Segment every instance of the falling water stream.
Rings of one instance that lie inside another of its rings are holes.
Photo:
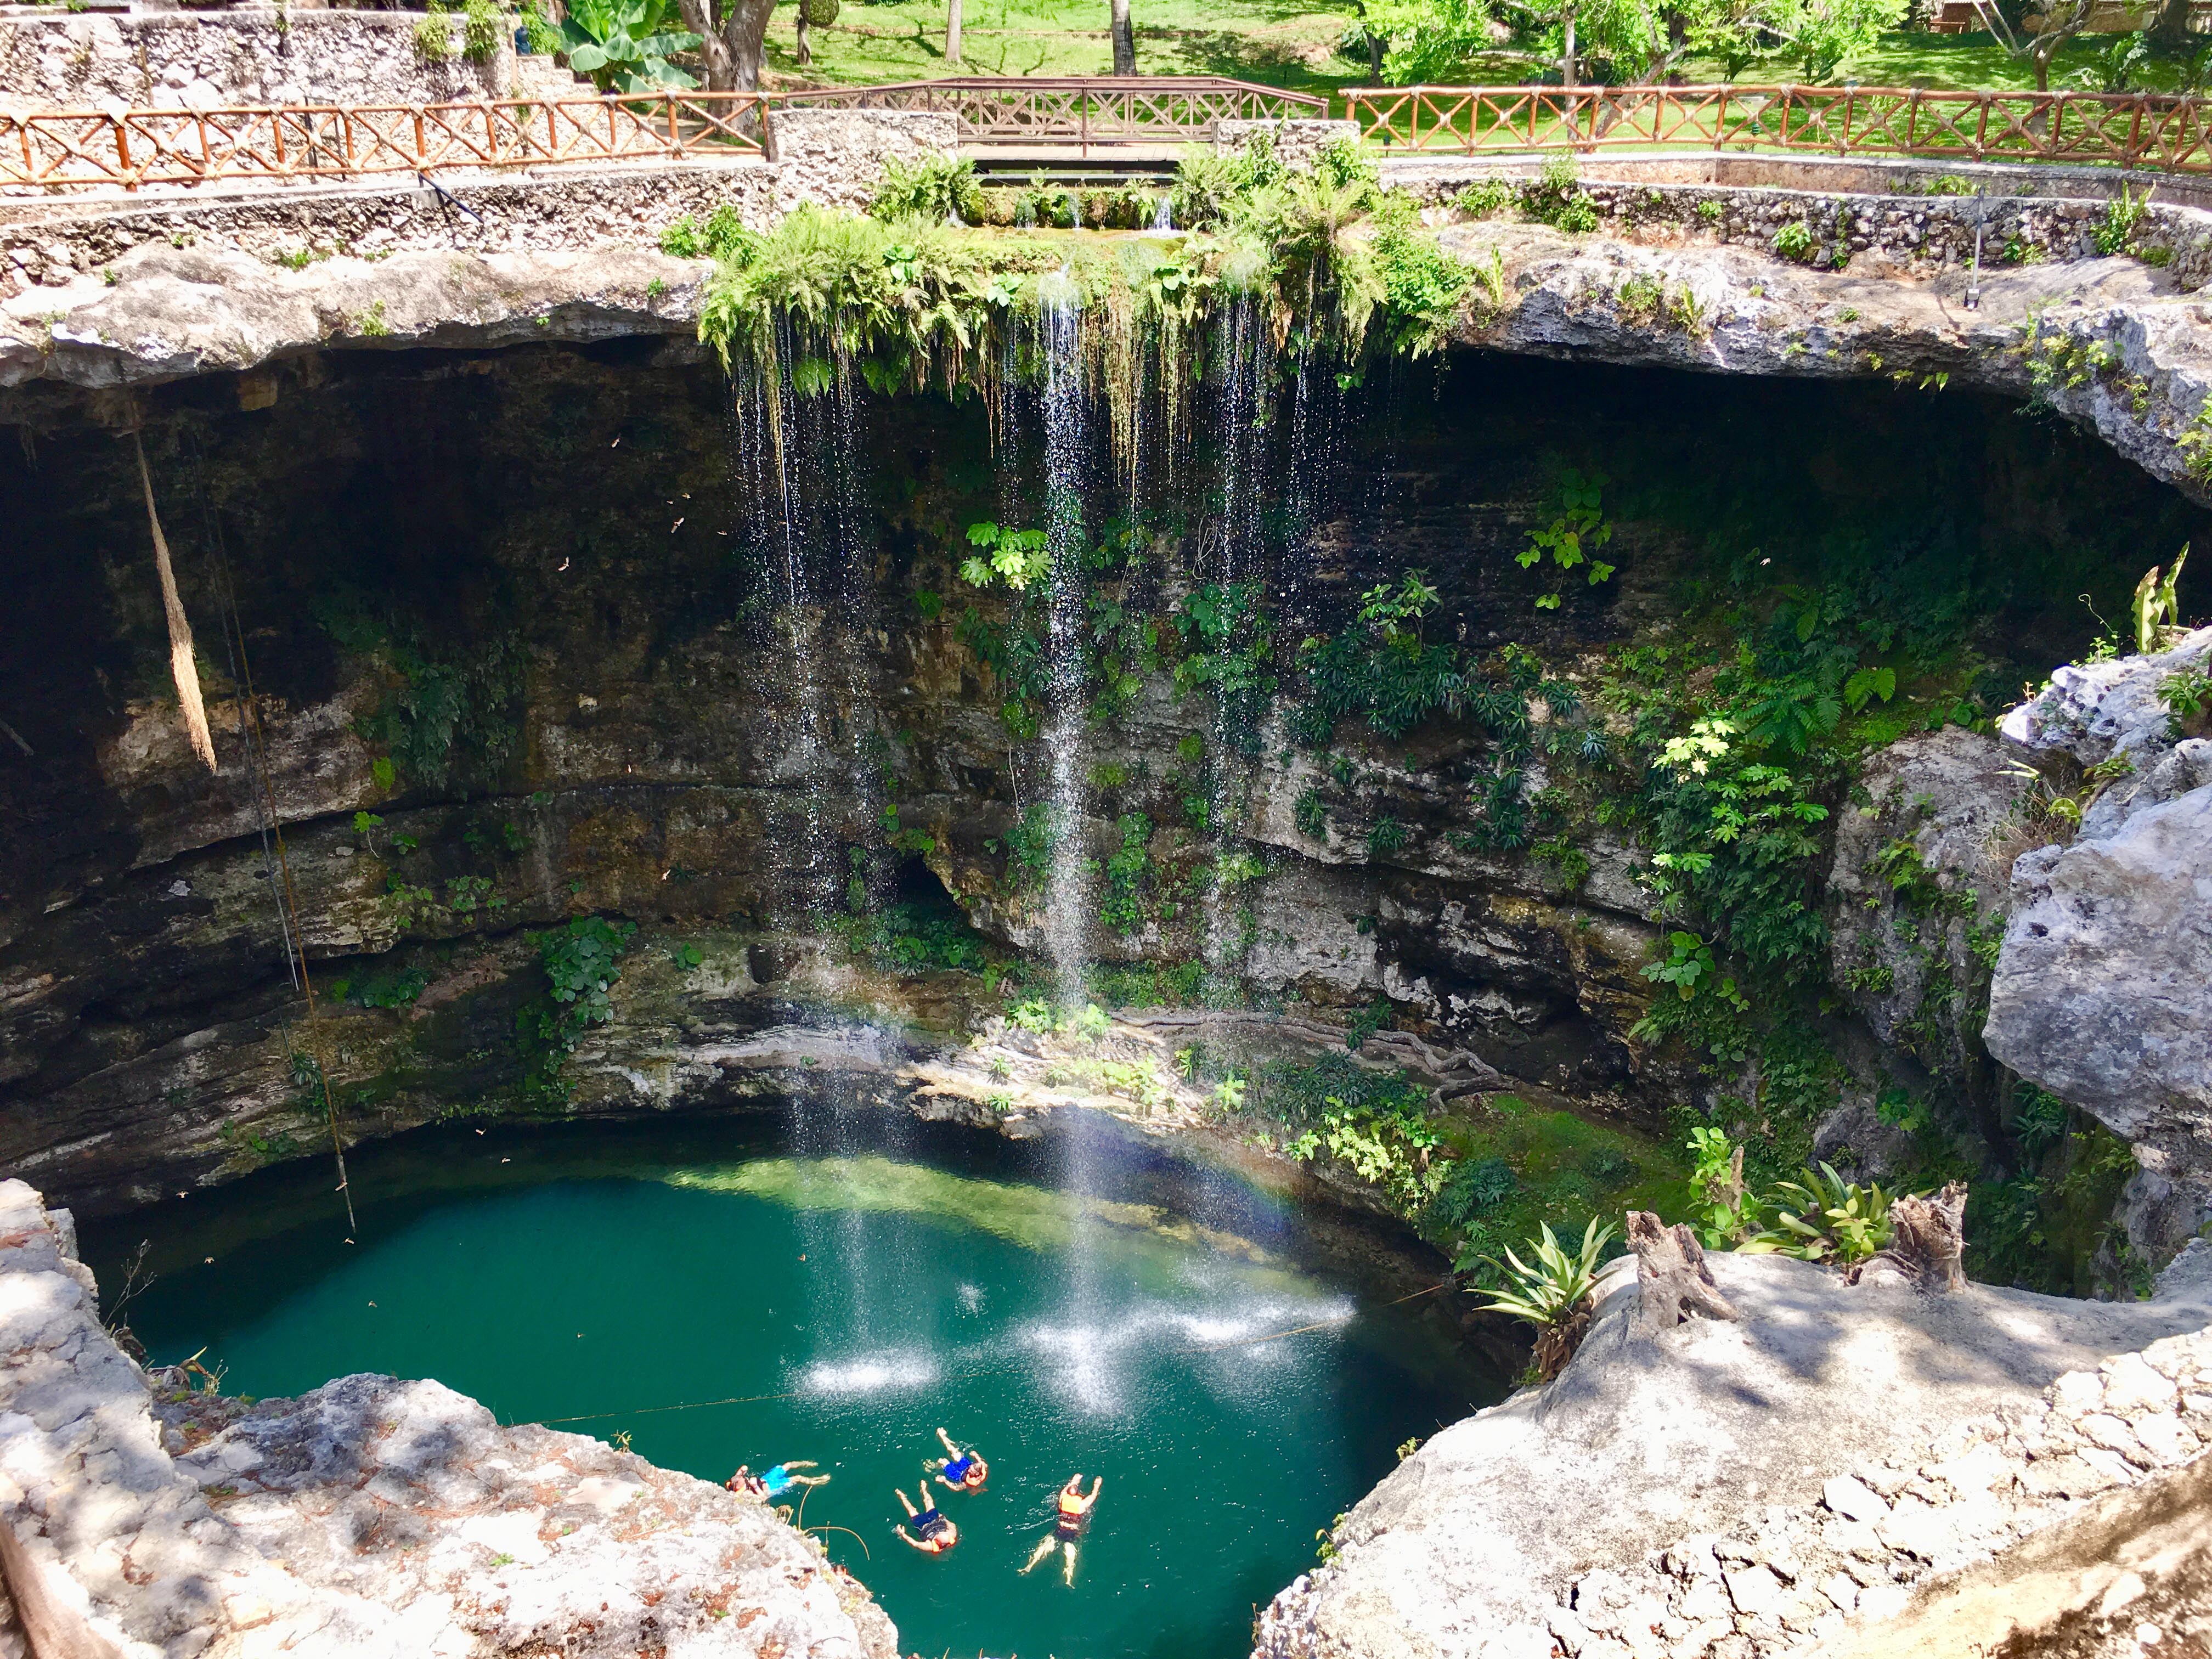
[[[1051,557],[1048,661],[1050,704],[1046,737],[1054,835],[1048,884],[1045,935],[1059,1001],[1065,1009],[1081,1006],[1091,915],[1091,888],[1082,826],[1084,815],[1086,594],[1083,556],[1085,538],[1084,497],[1089,426],[1081,354],[1079,301],[1065,270],[1047,292],[1041,313],[1045,370],[1043,405],[1046,544]]]
[[[872,545],[864,528],[863,464],[852,367],[835,362],[825,384],[800,386],[793,371],[799,353],[787,318],[781,320],[777,371],[743,376],[732,434],[756,546],[763,555],[788,647],[789,705],[795,741],[781,774],[803,802],[804,830],[785,874],[797,900],[772,920],[793,934],[820,934],[844,901],[848,881],[867,882],[870,873],[840,864],[842,837],[826,813],[842,799],[864,823],[879,811],[880,781],[860,740],[876,727],[866,663],[849,651],[824,664],[818,638],[823,612],[833,608],[845,627],[864,623],[872,603]],[[842,1278],[817,1277],[810,1289],[813,1319],[866,1333],[874,1326],[878,1286],[857,1265],[851,1213],[806,1211],[798,1228],[818,1259],[856,1264]],[[809,1154],[842,1158],[856,1150],[848,1091],[841,1083],[803,1073],[786,1101],[786,1133],[795,1147]]]

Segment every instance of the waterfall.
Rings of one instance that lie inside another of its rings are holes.
[[[1295,651],[1297,641],[1314,628],[1316,618],[1310,614],[1315,532],[1332,504],[1327,492],[1327,481],[1334,477],[1340,457],[1340,421],[1343,400],[1326,368],[1316,374],[1310,341],[1300,343],[1292,373],[1289,447],[1284,496],[1285,520],[1281,570],[1278,586],[1280,597],[1279,646],[1285,653]]]
[[[804,829],[792,850],[792,867],[806,909],[817,916],[828,905],[831,880],[820,788],[828,768],[816,635],[811,616],[820,609],[806,553],[809,536],[800,471],[813,459],[801,433],[794,429],[801,410],[787,372],[791,349],[787,320],[779,320],[778,362],[770,369],[757,364],[742,367],[732,376],[731,440],[752,550],[772,593],[787,683],[787,724],[772,739],[785,750],[770,765],[769,775],[781,784],[797,783],[802,799]]]
[[[769,770],[780,787],[798,791],[804,830],[783,840],[789,860],[769,879],[771,926],[795,934],[822,937],[845,900],[848,883],[875,872],[846,866],[841,854],[848,836],[858,842],[881,817],[881,780],[865,744],[878,730],[867,653],[834,647],[830,630],[866,633],[872,619],[874,547],[864,525],[864,459],[854,368],[836,360],[828,376],[793,374],[803,354],[787,318],[779,319],[775,366],[741,370],[734,384],[731,437],[753,550],[777,617],[774,633],[784,659],[787,718],[772,740],[783,747]],[[855,1212],[839,1206],[801,1222],[806,1257],[821,1269],[810,1276],[811,1328],[868,1339],[875,1323],[877,1292],[864,1270]],[[830,1158],[833,1170],[863,1149],[853,1090],[840,1078],[799,1070],[787,1094],[786,1133],[795,1155]]]
[[[1163,194],[1156,199],[1154,214],[1151,228],[1155,232],[1165,233],[1174,231],[1171,194]]]
[[[1080,1007],[1084,995],[1084,971],[1091,923],[1091,897],[1084,834],[1084,781],[1086,601],[1083,556],[1085,536],[1083,482],[1088,452],[1088,427],[1081,358],[1079,301],[1064,269],[1058,282],[1048,285],[1041,314],[1045,371],[1043,404],[1046,536],[1051,557],[1048,667],[1051,702],[1046,735],[1054,838],[1047,892],[1045,938],[1059,1000],[1064,1007]]]
[[[1262,512],[1266,502],[1272,358],[1256,301],[1248,295],[1235,299],[1221,325],[1216,409],[1219,423],[1214,448],[1219,458],[1221,519],[1212,560],[1201,559],[1200,576],[1218,580],[1232,615],[1242,613],[1234,599],[1240,586],[1259,591],[1264,580]],[[1242,823],[1249,771],[1242,757],[1249,744],[1235,712],[1218,702],[1210,736],[1206,792],[1216,868],[1202,898],[1203,955],[1209,969],[1228,973],[1241,964],[1245,943],[1231,890],[1220,879],[1219,861],[1231,846],[1231,823]],[[1223,645],[1243,643],[1234,634]]]

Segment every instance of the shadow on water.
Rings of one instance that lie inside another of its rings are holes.
[[[736,1465],[813,1457],[835,1478],[809,1499],[807,1522],[842,1527],[828,1544],[878,1595],[908,1651],[1050,1654],[1063,1659],[1226,1658],[1246,1651],[1253,1606],[1312,1564],[1315,1536],[1395,1463],[1394,1447],[1505,1392],[1417,1303],[1387,1308],[1373,1271],[1278,1198],[1099,1127],[1077,1130],[1083,1190],[1062,1184],[1068,1145],[1028,1144],[848,1107],[831,1125],[792,1126],[775,1115],[631,1124],[446,1127],[361,1149],[354,1178],[361,1230],[349,1244],[324,1171],[299,1165],[87,1228],[88,1254],[107,1284],[142,1238],[156,1279],[130,1313],[157,1362],[206,1348],[237,1393],[286,1395],[357,1369],[436,1378],[516,1418],[615,1437],[658,1463],[718,1480]],[[894,1488],[914,1492],[940,1425],[991,1458],[989,1491],[942,1500],[964,1534],[952,1554],[930,1560],[897,1543]],[[1072,1589],[1054,1567],[1017,1572],[1048,1526],[1052,1490],[1077,1468],[1107,1481]]]

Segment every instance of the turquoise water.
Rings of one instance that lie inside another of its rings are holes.
[[[353,1160],[360,1229],[349,1246],[319,1172],[277,1172],[104,1224],[86,1241],[106,1287],[141,1238],[157,1277],[127,1314],[159,1364],[205,1349],[231,1392],[280,1396],[355,1370],[438,1378],[500,1413],[630,1441],[647,1459],[719,1481],[736,1466],[810,1457],[834,1479],[808,1498],[803,1519],[849,1567],[878,1595],[910,1653],[1097,1659],[1226,1659],[1247,1651],[1253,1609],[1312,1561],[1316,1534],[1395,1463],[1395,1449],[1503,1391],[1462,1364],[1419,1309],[1382,1309],[1270,1205],[1224,1179],[1183,1185],[1176,1211],[1155,1207],[1157,1170],[1090,1166],[1087,1199],[1050,1185],[1048,1164],[908,1133],[881,1151],[823,1156],[726,1127],[634,1133],[445,1133],[362,1149]],[[986,1453],[993,1474],[986,1493],[940,1498],[963,1539],[945,1558],[924,1558],[895,1539],[896,1486],[913,1491],[940,1425]],[[1072,1589],[1052,1563],[1024,1578],[1016,1571],[1048,1528],[1053,1489],[1077,1468],[1106,1483]]]

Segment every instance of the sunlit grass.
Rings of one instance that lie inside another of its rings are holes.
[[[859,4],[848,2],[835,25],[811,30],[814,62],[802,70],[793,58],[795,7],[780,6],[770,27],[768,57],[780,82],[860,83],[933,78],[951,74],[1055,76],[1108,74],[1111,66],[1105,4],[1072,6],[1036,0],[979,0],[965,9],[963,62],[956,67],[944,60],[945,0],[895,0]],[[1219,75],[1330,97],[1366,81],[1365,62],[1338,53],[1334,45],[1356,15],[1353,6],[1319,7],[1295,0],[1135,0],[1138,67],[1144,75]],[[1933,89],[2033,89],[2034,75],[2025,59],[2011,57],[1986,33],[1950,36],[1896,31],[1844,65],[1829,82]],[[2053,90],[2076,89],[2115,36],[2080,37],[2060,49],[2050,73]],[[1501,58],[1471,62],[1462,79],[1472,83],[1512,84],[1527,78],[1525,60]],[[1785,58],[1756,63],[1735,78],[1747,84],[1802,82],[1802,70]],[[2151,89],[2173,89],[2185,75],[2185,58],[2154,58],[2139,76]],[[1689,59],[1680,67],[1683,81],[1713,84],[1727,78],[1717,60]]]
[[[1466,1161],[1500,1159],[1513,1170],[1518,1185],[1483,1212],[1473,1245],[1486,1251],[1502,1243],[1516,1248],[1547,1221],[1561,1234],[1578,1234],[1591,1215],[1616,1224],[1631,1210],[1651,1210],[1670,1222],[1688,1215],[1692,1199],[1683,1155],[1633,1130],[1539,1105],[1514,1094],[1500,1094],[1456,1111],[1445,1140]]]
[[[779,7],[770,27],[768,55],[778,75],[838,83],[933,78],[951,74],[1025,76],[1101,75],[1112,69],[1106,5],[1054,5],[1030,0],[970,0],[963,14],[964,60],[956,68],[944,60],[945,0],[890,0],[887,3],[844,4],[836,24],[810,31],[815,60],[802,70],[793,58],[795,7]],[[1295,0],[1140,0],[1134,17],[1139,72],[1146,75],[1219,75],[1327,95],[1358,81],[1364,64],[1336,56],[1333,46],[1355,13],[1352,6],[1316,7]]]

